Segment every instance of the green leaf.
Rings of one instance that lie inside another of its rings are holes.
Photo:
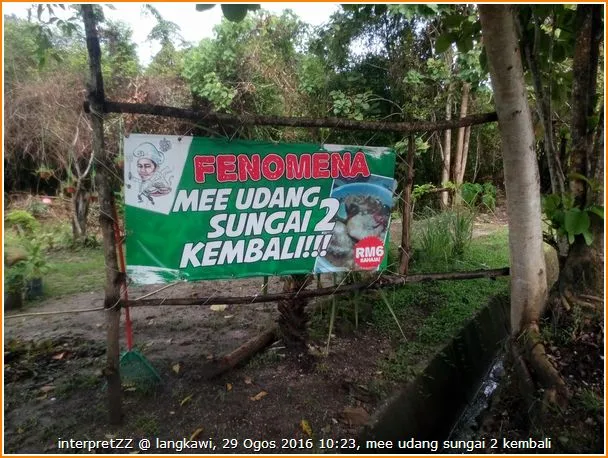
[[[565,47],[563,45],[559,44],[555,44],[554,46],[553,53],[553,61],[557,63],[560,62],[564,61],[567,56]]]
[[[589,181],[587,177],[579,173],[573,172],[567,175],[570,180],[580,180],[585,182],[589,185]]]
[[[568,210],[574,207],[575,202],[574,195],[571,193],[564,193],[562,196],[562,205],[565,210]]]
[[[418,10],[420,15],[425,16],[430,16],[439,14],[439,5],[435,4],[420,4],[422,5],[418,5]]]
[[[585,243],[589,246],[592,244],[593,240],[593,234],[589,231],[584,231],[582,234],[585,240]]]
[[[588,213],[581,210],[577,208],[573,208],[565,212],[565,217],[564,224],[565,228],[569,235],[571,234],[574,235],[581,234],[588,230],[590,226],[590,221]]]
[[[196,11],[200,11],[199,12],[208,10],[214,7],[216,5],[214,4],[196,4],[195,9],[196,7]]]
[[[465,18],[462,15],[458,14],[451,14],[447,16],[446,16],[444,20],[446,26],[452,29],[456,29],[460,27],[461,23],[463,22]]]
[[[592,115],[594,116],[588,116],[587,118],[588,130],[594,130],[597,126],[599,122],[599,115],[597,114]]]
[[[384,4],[378,4],[374,6],[374,14],[377,16],[379,16],[383,14],[387,11],[387,6]]]
[[[446,33],[438,37],[435,44],[435,51],[438,53],[442,53],[449,49],[453,41],[453,37],[452,34]]]
[[[595,205],[592,205],[586,209],[587,211],[595,214],[603,220],[604,220],[604,207]]]
[[[260,7],[255,5],[243,4],[221,4],[222,11],[226,19],[233,22],[239,22],[243,20],[246,16],[247,12],[251,9],[256,9]]]
[[[551,194],[546,196],[543,196],[542,201],[542,205],[544,213],[550,218],[553,216],[558,209],[561,203],[561,198],[559,194]]]
[[[470,36],[466,36],[459,39],[456,43],[459,52],[466,53],[473,49],[473,41],[471,37]]]

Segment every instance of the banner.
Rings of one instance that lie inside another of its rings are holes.
[[[212,279],[305,273],[341,272],[355,270],[378,270],[386,267],[386,250],[395,185],[394,174],[395,154],[389,148],[306,144],[281,144],[204,138],[132,134],[124,139],[125,204],[127,273],[135,283],[144,284]]]

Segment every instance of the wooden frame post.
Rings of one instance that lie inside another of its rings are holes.
[[[411,243],[410,239],[411,219],[412,217],[411,213],[412,205],[411,207],[412,190],[414,174],[414,161],[416,148],[414,135],[409,135],[408,149],[406,159],[406,172],[403,189],[402,206],[402,223],[401,246],[401,251],[399,273],[407,276],[409,268],[409,260],[411,256]]]
[[[82,11],[85,28],[90,72],[88,99],[90,110],[92,130],[92,141],[93,153],[99,166],[96,170],[96,184],[99,192],[100,220],[104,243],[104,253],[106,273],[104,306],[106,315],[107,337],[107,355],[104,373],[107,378],[109,423],[114,425],[122,422],[122,391],[119,366],[120,362],[119,349],[120,305],[120,289],[121,279],[118,267],[112,215],[113,195],[107,171],[111,169],[111,162],[105,150],[103,120],[105,98],[101,67],[101,51],[97,32],[94,5],[90,4],[82,4]]]

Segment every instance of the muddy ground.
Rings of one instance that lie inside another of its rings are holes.
[[[124,426],[116,427],[108,425],[104,381],[101,374],[105,356],[105,326],[103,312],[5,318],[5,451],[15,453],[53,453],[78,451],[58,449],[58,439],[152,438],[151,452],[176,452],[155,447],[154,439],[213,438],[216,453],[249,452],[305,453],[306,439],[312,437],[316,449],[321,438],[347,439],[355,437],[357,430],[377,408],[380,401],[394,386],[384,380],[378,366],[382,358],[390,354],[391,343],[363,323],[357,332],[334,337],[328,357],[318,357],[316,365],[307,370],[278,343],[245,365],[215,380],[206,380],[205,361],[234,349],[269,326],[276,320],[275,304],[227,306],[224,311],[213,311],[209,306],[136,308],[131,309],[136,345],[161,375],[162,383],[156,389],[126,388],[124,400]],[[34,312],[83,309],[101,305],[102,296],[99,291],[43,302]],[[245,295],[260,292],[259,279],[203,283],[207,293]],[[202,286],[181,284],[161,293],[182,297],[192,294]],[[132,288],[133,297],[151,292],[153,288]],[[282,281],[273,279],[269,292],[282,290]],[[261,445],[244,439],[275,441],[262,450]],[[201,447],[190,452],[210,451]],[[97,447],[96,452],[112,452]]]

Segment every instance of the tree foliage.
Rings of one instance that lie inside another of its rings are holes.
[[[447,107],[453,119],[460,115],[465,84],[468,92],[468,113],[491,111],[493,103],[476,6],[467,5],[351,4],[334,13],[322,27],[306,27],[293,13],[273,14],[258,9],[258,5],[221,5],[226,19],[215,28],[213,37],[192,45],[184,43],[179,25],[165,19],[153,4],[145,4],[141,11],[154,21],[147,40],[161,47],[145,69],[139,62],[131,30],[123,23],[106,20],[103,7],[96,7],[102,41],[103,71],[109,97],[118,100],[166,104],[238,113],[387,120],[445,120]],[[5,29],[5,75],[8,102],[17,94],[12,88],[34,88],[33,82],[43,79],[60,83],[60,74],[75,75],[64,81],[85,81],[86,57],[77,5],[33,4],[30,20],[7,18]],[[523,5],[518,8],[521,44],[529,43],[537,61],[537,72],[551,102],[551,125],[562,168],[566,166],[572,141],[568,121],[571,94],[575,7],[567,5]],[[465,181],[501,181],[501,156],[495,124],[470,128],[469,156],[463,161]],[[240,129],[238,135],[276,140],[341,142],[398,145],[402,138],[395,134],[265,127]],[[416,181],[441,185],[441,169],[444,141],[442,133],[422,134],[417,140]],[[43,140],[10,142],[8,159],[33,151],[40,158],[49,156],[49,135]],[[543,189],[549,189],[543,126],[538,109],[535,123]],[[127,129],[144,128],[168,132],[179,123],[166,128],[148,118],[125,116],[121,124]],[[526,81],[533,87],[533,72],[525,58]],[[212,8],[212,4],[193,6],[193,15],[198,11]],[[451,137],[452,151],[458,150],[456,131]],[[540,96],[532,91],[531,104],[540,104]],[[62,7],[68,12],[59,19],[57,13]],[[72,91],[76,101],[82,94]]]

